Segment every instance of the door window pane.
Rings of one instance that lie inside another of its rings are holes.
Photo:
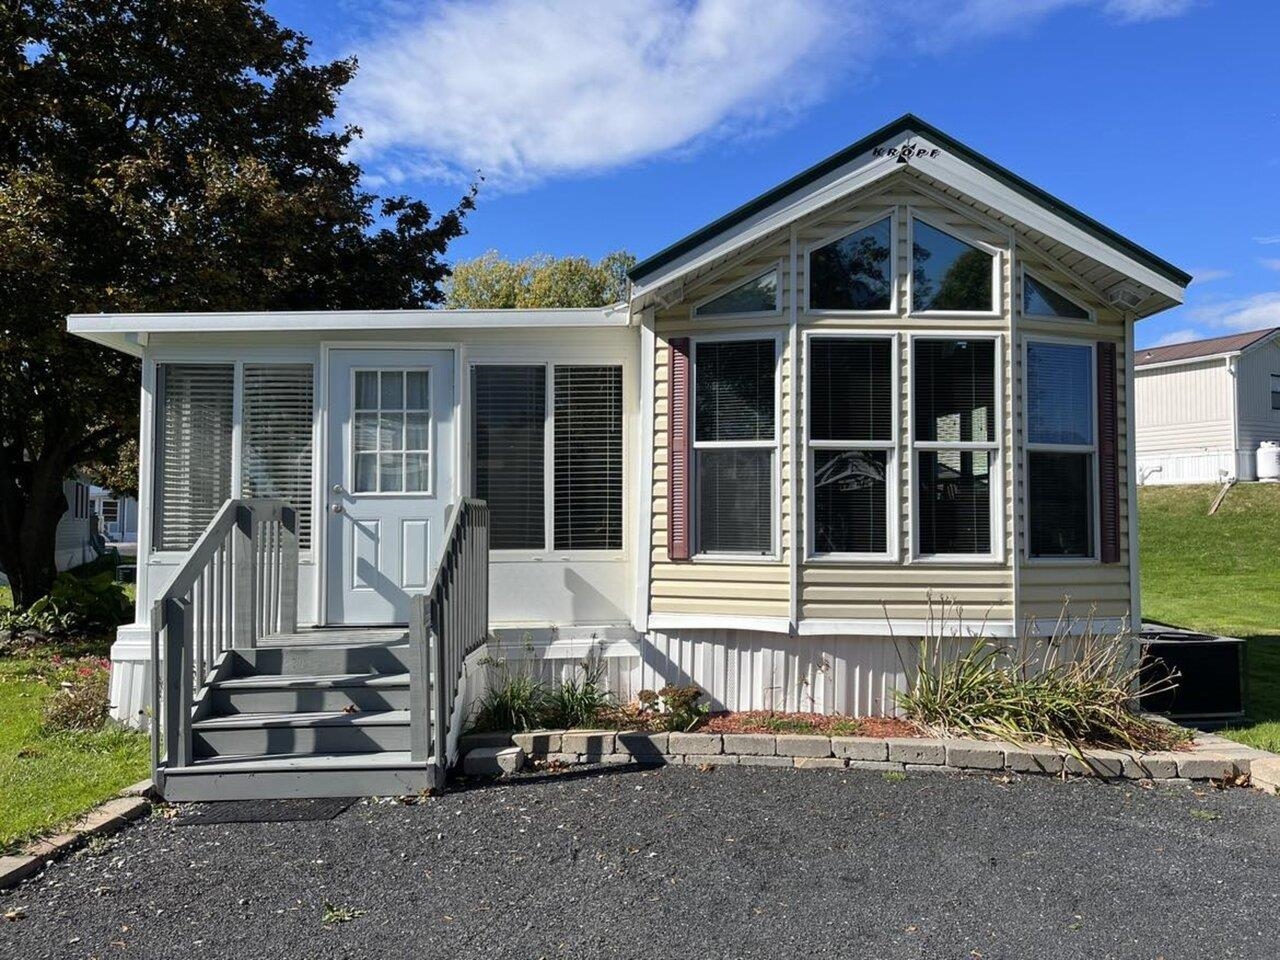
[[[389,492],[426,493],[431,491],[430,453],[432,428],[429,407],[430,373],[423,370],[356,371],[357,404],[371,403],[371,409],[354,412],[352,424],[353,469],[353,491],[357,493]],[[410,460],[405,458],[405,451],[416,451],[422,455]],[[408,396],[412,412],[404,412]]]
[[[990,452],[982,450],[940,450],[918,452],[917,511],[919,551],[923,554],[986,554],[991,552],[991,529]]]
[[[705,553],[736,553],[766,555],[772,552],[772,473],[773,451],[769,449],[705,449],[697,452],[696,463],[698,498],[697,521],[697,539],[699,551]]]
[[[846,451],[818,449],[813,454],[814,550],[818,553],[884,553],[887,549],[887,467],[889,452],[884,450]]]
[[[491,519],[490,543],[493,549],[545,549],[545,479],[546,369],[544,365],[477,365],[472,372],[473,442],[472,488],[476,497],[488,502]]]
[[[862,311],[887,310],[891,307],[893,278],[890,217],[886,218],[812,251],[809,257],[809,304],[812,309],[851,310]]]
[[[989,312],[993,311],[994,256],[954,236],[918,219],[913,221],[913,242],[912,307],[915,312],[944,310]]]

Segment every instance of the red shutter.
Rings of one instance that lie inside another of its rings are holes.
[[[1120,559],[1120,495],[1118,439],[1117,378],[1117,351],[1115,342],[1106,341],[1097,343],[1097,392],[1099,476],[1100,544],[1100,556],[1103,563],[1117,563]]]
[[[668,552],[671,560],[688,560],[690,556],[690,391],[691,382],[689,337],[671,338],[669,343],[668,524]]]

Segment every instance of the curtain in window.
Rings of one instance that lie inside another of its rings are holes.
[[[245,364],[243,372],[241,486],[242,496],[278,499],[290,503],[297,510],[299,546],[306,548],[311,545],[313,456],[313,368],[311,364]]]
[[[164,364],[158,367],[158,415],[159,439],[156,473],[155,540],[159,550],[187,550],[193,545],[231,493],[231,475],[234,366],[228,365]]]
[[[622,546],[622,484],[623,480],[622,395],[622,368],[617,366],[556,366],[554,377],[554,448],[555,548],[559,550],[619,550]]]
[[[546,366],[482,365],[473,368],[473,466],[472,487],[475,496],[488,502],[491,516],[490,544],[493,549],[545,549],[545,480]]]

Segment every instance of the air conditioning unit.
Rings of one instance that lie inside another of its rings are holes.
[[[1173,688],[1141,697],[1143,710],[1165,715],[1174,720],[1224,724],[1245,717],[1246,644],[1242,639],[1200,633],[1159,625],[1146,624],[1139,636],[1142,653],[1141,678],[1144,687],[1167,680],[1176,672]]]

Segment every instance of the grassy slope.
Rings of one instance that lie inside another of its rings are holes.
[[[1280,564],[1280,485],[1247,484],[1234,487],[1215,516],[1206,515],[1218,488],[1209,486],[1144,488],[1139,492],[1143,617],[1208,631],[1249,638],[1249,725],[1225,733],[1234,739],[1280,752]]]

